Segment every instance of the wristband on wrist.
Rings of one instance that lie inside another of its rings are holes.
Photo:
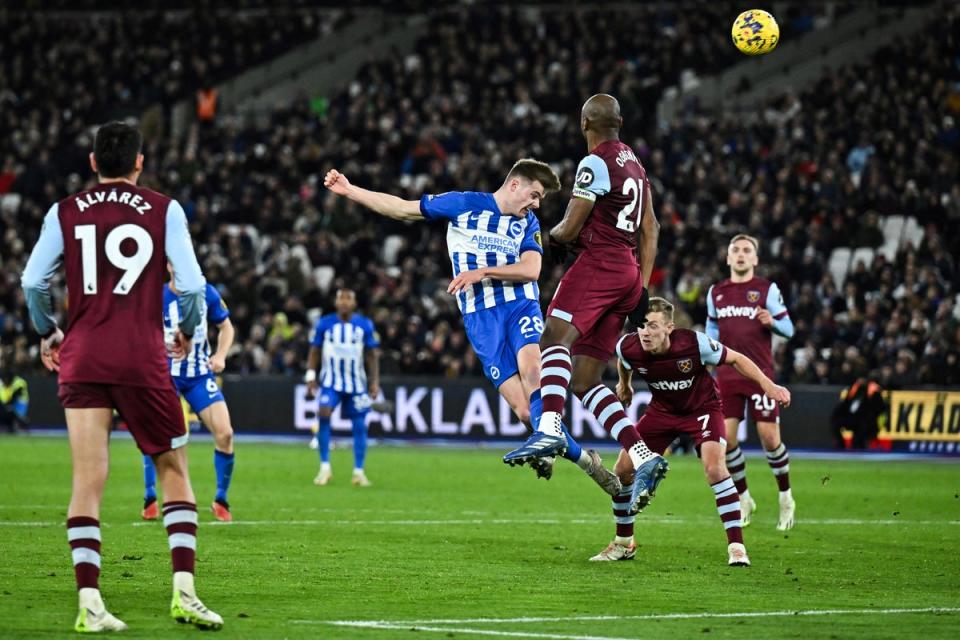
[[[304,382],[308,384],[315,381],[317,376],[316,375],[316,371],[312,369],[305,372],[304,378]]]

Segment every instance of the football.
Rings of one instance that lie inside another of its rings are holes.
[[[735,20],[732,27],[732,39],[738,50],[747,55],[760,55],[768,53],[776,47],[779,41],[779,27],[774,17],[768,12],[761,10],[749,10],[741,13]]]

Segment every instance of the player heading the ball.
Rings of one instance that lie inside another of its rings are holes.
[[[538,423],[542,409],[540,386],[541,355],[539,343],[544,324],[539,302],[538,281],[543,254],[539,223],[534,213],[546,195],[561,188],[558,177],[547,164],[531,159],[521,159],[513,165],[499,189],[492,193],[467,191],[425,195],[418,200],[406,200],[389,194],[371,191],[352,185],[342,173],[333,169],[326,174],[324,183],[327,188],[386,217],[403,221],[439,221],[447,224],[447,244],[454,277],[446,290],[457,298],[468,338],[482,365],[486,376],[508,403],[518,418],[530,428]],[[565,457],[576,463],[608,493],[619,491],[619,483],[611,472],[603,467],[596,452],[584,451],[561,426]],[[549,478],[554,470],[551,457],[539,461],[534,467],[539,477]]]

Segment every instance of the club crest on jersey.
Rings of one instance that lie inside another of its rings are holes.
[[[677,365],[679,370],[683,373],[689,373],[692,369],[693,365],[692,363],[692,359],[688,358],[677,360]]]
[[[751,290],[747,292],[747,300],[752,303],[757,303],[760,298],[760,292],[756,290]]]
[[[519,221],[512,221],[509,226],[509,235],[514,238],[518,238],[523,235],[524,227],[523,223]]]

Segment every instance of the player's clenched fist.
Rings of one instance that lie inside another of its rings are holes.
[[[328,171],[324,179],[324,186],[339,195],[346,195],[347,191],[351,185],[346,176],[334,169]]]
[[[758,308],[756,318],[763,326],[768,328],[773,326],[774,320],[772,315],[768,309],[762,308]]]
[[[791,400],[791,395],[788,389],[780,385],[772,384],[766,389],[764,389],[764,393],[770,398],[780,403],[783,407],[789,407]]]

